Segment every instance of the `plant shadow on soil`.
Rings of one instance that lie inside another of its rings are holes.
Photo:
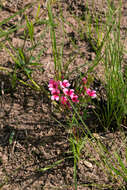
[[[47,170],[43,172],[39,172],[39,169],[53,164],[58,160],[62,159],[70,155],[70,153],[65,153],[69,151],[69,146],[67,140],[67,135],[64,128],[60,126],[56,122],[52,121],[51,116],[52,114],[50,101],[43,94],[24,87],[16,88],[13,92],[12,90],[9,78],[1,76],[4,85],[4,89],[0,89],[3,90],[5,94],[1,94],[1,109],[0,118],[1,122],[0,131],[0,155],[1,165],[4,169],[3,178],[7,178],[8,184],[13,185],[23,184],[27,184],[23,189],[25,190],[41,177],[44,180],[41,182],[41,186],[45,186],[49,177],[47,176],[56,174],[58,169],[62,175],[66,184],[66,167],[73,167],[73,159],[68,159],[61,165],[57,166],[56,165],[57,169],[53,168]],[[0,179],[0,183],[4,185],[4,179]]]

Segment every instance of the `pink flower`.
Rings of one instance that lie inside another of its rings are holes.
[[[74,93],[74,91],[75,90],[71,89],[64,88],[63,90],[64,94],[71,97]]]
[[[61,103],[64,105],[66,105],[70,108],[71,107],[69,102],[66,96],[62,96],[61,99]]]
[[[63,96],[61,98],[61,102],[64,106],[66,104],[68,100],[67,101],[67,97]]]
[[[58,82],[52,79],[49,81],[49,85],[48,86],[50,91],[54,90],[52,89],[57,89],[58,87]]]
[[[87,94],[93,98],[97,97],[96,96],[96,91],[92,90],[88,88],[89,89],[85,89]]]
[[[71,96],[71,100],[76,103],[78,103],[79,102],[78,97],[78,96],[74,94]]]
[[[59,99],[60,90],[58,89],[54,89],[51,91],[52,97],[51,95],[51,100],[55,100],[58,101]]]
[[[62,80],[64,81],[60,81],[60,84],[61,88],[66,88],[70,86],[70,82],[69,84],[68,80]]]
[[[85,76],[82,80],[85,85],[87,82],[87,80]]]

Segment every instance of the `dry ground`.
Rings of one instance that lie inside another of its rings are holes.
[[[48,99],[43,94],[21,86],[17,86],[15,92],[11,92],[10,79],[7,75],[1,72],[0,77],[4,84],[4,93],[1,97],[0,124],[0,189],[3,190],[50,190],[48,189],[69,190],[74,189],[73,184],[73,159],[66,159],[57,166],[46,171],[42,172],[38,170],[52,164],[57,161],[71,155],[69,151],[68,132],[64,127],[59,126],[57,122],[53,121],[52,116],[55,116],[52,112],[51,105]],[[78,21],[71,15],[75,14],[79,17],[83,17],[85,10],[85,1],[65,0],[61,2],[61,6],[65,20],[69,22],[73,27],[69,27],[65,22],[64,28],[66,31],[63,60],[65,62],[75,53],[76,57],[72,62],[70,69],[75,68],[80,65],[84,64],[88,60],[92,60],[96,54],[87,40],[88,39],[80,39],[78,32]],[[96,161],[100,162],[100,158],[94,148],[86,141],[78,167],[78,190],[114,189],[120,189],[122,180],[115,178],[111,175],[106,174],[110,171],[105,170],[103,164],[100,168]],[[48,81],[54,74],[53,61],[50,37],[49,32],[46,32],[45,38],[40,41],[41,45],[32,53],[36,56],[43,46],[43,51],[40,57],[40,61],[45,71],[43,74],[39,71],[34,74],[34,78],[38,83],[43,85],[43,81]],[[122,133],[117,132],[113,133],[100,133],[100,141],[102,141],[111,152],[121,146],[121,155],[124,159],[124,153],[126,136]],[[16,2],[12,0],[10,1],[3,1],[3,6],[0,11],[0,22],[25,6],[26,3],[31,3],[31,1],[20,0]],[[127,47],[127,40],[125,35],[127,28],[127,4],[126,0],[122,0],[122,7],[121,36],[125,43],[125,47]],[[13,68],[13,62],[4,50],[0,50],[1,66]],[[11,40],[16,47],[21,46],[23,40],[21,39],[22,29],[9,36]],[[107,8],[105,1],[97,0],[95,4],[94,10],[103,16]],[[7,25],[3,25],[3,29],[6,29],[14,25],[18,22],[22,24],[25,23],[21,15],[13,19]],[[47,25],[44,24],[35,26],[35,36],[36,40],[40,39],[41,34],[45,29]],[[26,12],[27,14],[31,20],[36,14],[37,6],[36,4]],[[47,12],[45,8],[45,4],[41,2],[41,18],[47,20]],[[55,3],[54,5],[53,11],[56,16],[60,14],[59,8]],[[70,42],[74,39],[79,49],[75,50]],[[58,30],[57,40],[60,44],[62,36]],[[103,73],[100,67],[96,74],[103,77]],[[89,4],[89,9],[93,10],[92,1],[88,0]],[[99,187],[93,187],[89,184],[99,184]],[[126,63],[127,56],[124,54],[124,62]],[[87,66],[82,69],[83,73],[87,70]],[[93,118],[93,122],[89,123],[89,127],[95,123]],[[9,142],[11,135],[13,135],[13,141]],[[29,41],[25,46],[29,47]],[[118,1],[115,1],[117,7]],[[101,185],[105,185],[104,189]],[[61,28],[59,24],[59,31]]]

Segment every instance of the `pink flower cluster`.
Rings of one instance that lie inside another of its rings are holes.
[[[71,102],[77,103],[79,102],[78,97],[74,92],[74,90],[73,89],[69,89],[70,85],[71,84],[67,81],[69,80],[57,81],[56,81],[52,79],[49,81],[49,85],[48,86],[52,96],[51,95],[51,100],[54,100],[59,101],[64,105],[66,105],[70,107],[70,104],[68,98],[69,98],[73,101]]]
[[[93,98],[97,97],[96,96],[96,91],[94,90],[89,89],[91,88],[86,88],[86,87],[85,85],[84,89],[86,92],[86,94]],[[87,82],[87,79],[85,77],[82,79],[84,84],[88,83]]]
[[[51,93],[51,100],[60,101],[62,105],[69,106],[67,107],[71,108],[70,101],[68,100],[70,100],[75,103],[79,103],[79,97],[76,93],[75,95],[74,89],[71,89],[69,88],[71,84],[70,84],[68,80],[64,79],[66,80],[61,81],[57,81],[53,79],[52,78],[49,82],[49,83],[48,87]],[[82,87],[83,92],[81,93],[81,97],[84,97],[85,93],[92,98],[95,98],[96,96],[96,91],[86,87],[87,83],[87,79],[85,77],[82,79],[83,83],[83,89]]]

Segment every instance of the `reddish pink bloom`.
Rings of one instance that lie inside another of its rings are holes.
[[[60,81],[60,84],[61,88],[66,88],[70,86],[70,82],[69,84],[68,80],[62,80],[64,81]]]
[[[87,90],[86,88],[86,93],[90,96],[94,98],[96,97],[96,91],[92,90],[88,88]]]
[[[61,103],[64,105],[68,105],[66,106],[70,107],[70,104],[66,96],[62,96],[61,99]]]
[[[85,86],[84,88],[85,92],[87,89]]]
[[[78,96],[74,94],[71,96],[71,100],[76,103],[78,103],[79,102],[78,97]]]
[[[82,80],[85,85],[87,82],[87,80],[85,76]]]
[[[49,85],[48,86],[50,91],[54,90],[52,89],[57,89],[58,87],[58,82],[52,79],[49,81]]]
[[[51,100],[55,100],[58,101],[59,99],[60,90],[56,89],[54,89],[50,92],[52,93]]]
[[[69,89],[65,88],[63,90],[64,94],[68,96],[72,96],[74,94],[74,90],[73,89]]]
[[[68,100],[67,101],[67,97],[63,96],[61,98],[61,102],[64,106],[66,104]]]
[[[53,89],[51,92],[51,94],[58,94],[59,95],[60,94],[60,90],[58,89]]]

